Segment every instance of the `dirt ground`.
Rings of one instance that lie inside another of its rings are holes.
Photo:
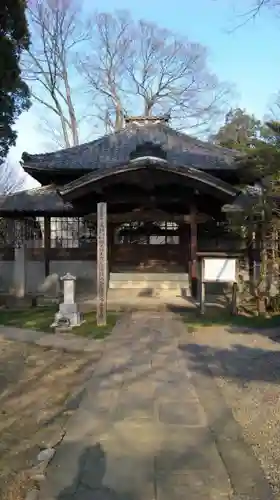
[[[38,452],[50,444],[53,436],[58,435],[62,432],[67,420],[78,403],[81,389],[93,370],[100,353],[71,353],[15,342],[0,340],[0,500],[23,500],[27,487],[31,487],[27,472],[33,464]]]
[[[276,498],[280,500],[280,344],[279,331],[245,331],[235,327],[212,326],[205,328],[199,328],[189,336],[189,343],[199,345],[204,361],[197,364],[195,369],[204,371],[205,364],[209,366],[224,397],[227,404],[232,410],[234,417],[241,427],[244,438],[251,446],[276,494]]]

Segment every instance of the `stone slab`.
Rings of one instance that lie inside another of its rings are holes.
[[[159,421],[164,424],[182,426],[189,427],[187,428],[205,427],[206,423],[205,415],[199,403],[190,401],[186,403],[181,400],[168,400],[166,401],[159,401],[157,405],[157,409],[159,417]]]
[[[155,399],[168,400],[172,400],[176,401],[180,400],[183,404],[184,403],[189,401],[198,402],[198,397],[196,392],[192,384],[186,383],[182,383],[182,381],[179,383],[169,382],[165,383],[163,382],[159,382],[156,384],[155,395]]]
[[[169,312],[158,316],[137,312],[117,323],[93,376],[87,385],[86,392],[78,410],[71,417],[66,430],[66,434],[48,470],[47,479],[40,494],[40,500],[148,500],[220,500],[229,499],[232,492],[230,477],[212,434],[213,415],[207,413],[208,405],[204,400],[211,401],[212,391],[199,393],[199,388],[189,371],[187,359],[174,340],[180,333],[178,323]],[[247,461],[246,457],[232,452],[228,445],[226,452],[231,454],[232,463],[237,460]],[[156,355],[155,364],[164,366],[153,367],[153,362],[147,363],[147,351],[152,361]],[[218,408],[219,414],[228,416],[224,406]],[[160,347],[165,350],[163,358],[156,356]],[[223,427],[223,436],[230,430],[230,424]],[[187,397],[191,392],[195,398]],[[139,371],[140,366],[146,369]]]
[[[220,491],[214,487],[209,485],[209,483],[204,481],[205,478],[203,474],[200,476],[191,474],[185,475],[186,474],[178,475],[167,474],[166,477],[157,483],[157,500],[225,500],[230,498],[228,492]]]

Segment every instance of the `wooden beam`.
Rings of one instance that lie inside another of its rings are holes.
[[[184,193],[174,193],[171,195],[158,193],[156,190],[152,190],[148,191],[147,185],[145,185],[145,191],[141,189],[137,190],[133,190],[131,185],[124,186],[122,185],[117,193],[108,190],[107,192],[105,191],[104,195],[108,198],[108,202],[109,206],[114,205],[118,206],[124,204],[129,205],[142,206],[145,204],[150,204],[152,209],[161,205],[183,204],[186,197],[187,196],[189,202],[191,197],[191,193],[185,191]],[[171,187],[169,184],[169,189]]]
[[[49,216],[45,216],[44,219],[44,267],[45,277],[49,276],[50,272],[50,256],[51,228],[51,219]]]
[[[107,288],[108,284],[107,255],[107,203],[102,202],[97,204],[97,325],[99,326],[106,325],[107,319]]]
[[[190,260],[191,258],[190,267],[190,275],[191,281],[192,293],[195,297],[197,294],[197,216],[196,209],[195,205],[192,205],[190,211]]]
[[[239,190],[235,188],[231,185],[212,175],[195,167],[171,165],[167,163],[165,159],[144,158],[142,157],[116,167],[111,166],[104,169],[93,170],[91,174],[83,176],[69,184],[64,186],[59,189],[61,196],[67,200],[72,201],[81,197],[82,193],[88,192],[89,194],[94,191],[94,187],[97,183],[102,186],[122,183],[126,182],[130,184],[133,177],[137,180],[137,184],[141,185],[143,177],[142,174],[148,172],[154,185],[168,185],[172,184],[185,185],[194,189],[198,188],[205,193],[211,193],[225,203],[229,200],[233,199],[239,194]]]
[[[133,221],[157,221],[184,222],[191,225],[191,220],[196,221],[196,224],[202,223],[206,222],[209,218],[209,216],[202,214],[191,214],[187,215],[181,214],[172,214],[163,212],[159,210],[144,211],[138,210],[136,211],[116,214],[108,213],[107,218],[108,222],[117,223],[123,223]],[[86,217],[93,221],[97,221],[97,214],[90,214]]]

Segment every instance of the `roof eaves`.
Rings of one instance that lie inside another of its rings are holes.
[[[72,204],[64,201],[53,184],[48,186],[40,187],[0,196],[0,214],[23,213],[41,213],[46,212],[50,213],[63,211],[67,212],[72,210]]]
[[[164,159],[152,157],[140,157],[132,160],[126,164],[119,165],[119,166],[112,169],[107,169],[101,172],[99,171],[92,172],[78,179],[67,184],[59,189],[59,192],[62,197],[66,197],[70,194],[82,187],[85,187],[95,181],[111,176],[117,175],[124,172],[129,171],[152,167],[156,170],[156,169],[168,171],[187,177],[199,182],[205,183],[214,188],[219,189],[231,197],[237,196],[240,191],[229,184],[195,167],[182,166],[171,164]]]

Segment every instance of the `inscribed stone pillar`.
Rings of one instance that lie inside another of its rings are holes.
[[[102,325],[106,325],[107,293],[107,284],[108,279],[107,260],[107,203],[103,202],[97,204],[97,324],[101,326]]]

